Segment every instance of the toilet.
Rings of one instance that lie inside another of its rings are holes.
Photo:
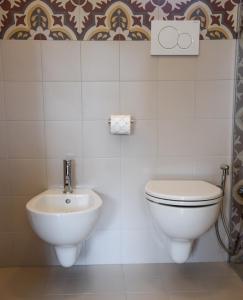
[[[193,243],[193,241],[208,231],[214,224],[218,217],[223,194],[221,188],[205,181],[193,180],[151,180],[146,184],[145,191],[145,197],[153,220],[157,228],[168,237],[169,243],[169,249],[171,257],[176,263],[184,263],[190,255]]]

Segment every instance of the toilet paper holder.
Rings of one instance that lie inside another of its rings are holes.
[[[110,133],[116,135],[129,135],[131,134],[134,121],[133,119],[132,121],[131,115],[111,115],[111,116],[108,121],[108,122],[110,129]]]
[[[135,120],[131,119],[131,124],[134,124],[135,122]],[[109,118],[108,120],[108,124],[110,125],[111,124],[111,120]]]

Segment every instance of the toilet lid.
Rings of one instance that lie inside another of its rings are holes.
[[[218,187],[214,185],[204,181],[194,180],[151,180],[146,184],[145,190],[146,198],[155,202],[168,204],[173,205],[190,205],[194,206],[203,205],[208,205],[213,204],[218,202],[222,196],[222,190]]]

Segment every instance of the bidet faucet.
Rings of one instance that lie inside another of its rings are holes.
[[[71,193],[73,192],[72,185],[72,175],[71,171],[72,167],[72,161],[70,160],[64,160],[63,163],[64,179],[64,188],[63,193]]]

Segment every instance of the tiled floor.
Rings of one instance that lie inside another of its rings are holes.
[[[88,266],[74,267],[69,269],[65,269],[57,267],[35,268],[0,268],[0,300],[98,300],[203,300],[243,300],[243,282],[229,265],[222,263],[195,263],[182,265],[170,264],[122,265]]]
[[[231,266],[236,272],[242,280],[243,282],[243,264],[231,264]]]

